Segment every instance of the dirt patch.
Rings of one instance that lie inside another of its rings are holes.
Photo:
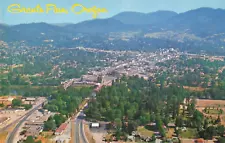
[[[75,128],[74,123],[73,125],[74,120],[71,120],[71,141],[70,139],[69,143],[74,143],[75,141],[75,135],[74,137],[75,133]]]
[[[211,107],[215,106],[216,107],[220,106],[221,108],[224,107],[225,107],[225,100],[211,100],[197,99],[196,102],[197,102],[196,106],[199,107]]]
[[[15,99],[20,99],[23,97],[19,96],[14,96],[9,95],[5,96],[1,96],[0,99],[0,104],[6,105],[4,106],[11,105],[12,104],[12,100]]]
[[[55,142],[51,140],[42,136],[40,136],[35,140],[37,141],[41,140],[42,143],[53,143]]]
[[[191,91],[199,91],[199,92],[207,90],[207,88],[197,87],[183,86],[183,88],[188,90]]]
[[[194,140],[192,139],[181,139],[181,143],[194,143]]]
[[[172,138],[175,131],[175,129],[173,128],[169,128],[169,129],[166,135],[167,138]]]
[[[7,130],[7,131],[12,132],[16,126],[16,124],[12,124]]]
[[[225,100],[209,100],[197,99],[196,108],[198,110],[202,113],[203,113],[204,116],[213,118],[214,120],[218,118],[218,114],[214,114],[215,112],[209,112],[205,113],[204,110],[207,106],[209,108],[210,106],[210,111],[214,111],[215,109],[217,112],[217,107],[219,112],[220,108],[221,110],[222,108],[223,112],[224,113],[220,114],[221,124],[224,125],[225,125]]]
[[[0,143],[5,143],[8,133],[9,132],[4,132],[0,133]]]
[[[89,129],[89,126],[85,124],[84,127],[84,131],[89,143],[96,143]]]
[[[9,118],[6,117],[0,117],[0,125]]]

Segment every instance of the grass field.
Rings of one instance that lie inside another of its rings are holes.
[[[7,79],[8,77],[6,73],[4,72],[5,73],[0,73],[0,79],[2,80],[3,79]]]
[[[204,113],[209,114],[214,114],[218,115],[220,112],[220,110],[214,109],[209,109]]]
[[[139,126],[137,129],[137,132],[144,136],[151,137],[154,133],[154,132],[147,129],[143,126]]]
[[[180,134],[180,137],[183,138],[191,138],[189,139],[197,138],[198,137],[197,130],[197,129],[186,128],[188,129],[186,131],[182,131]]]

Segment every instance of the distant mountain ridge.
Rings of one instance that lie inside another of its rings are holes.
[[[7,26],[8,28],[8,26],[4,24],[0,24],[0,29],[5,29]]]
[[[192,10],[183,13],[177,14],[176,12],[168,11],[159,11],[150,13],[128,12],[123,12],[116,15],[110,18],[104,19],[98,19],[86,21],[75,24],[66,24],[62,26],[48,24],[46,23],[34,23],[15,25],[9,27],[10,31],[25,31],[27,32],[32,31],[41,32],[46,31],[55,33],[59,32],[65,33],[70,32],[70,35],[74,33],[103,33],[116,32],[139,31],[148,32],[149,29],[154,30],[152,32],[160,32],[163,30],[181,31],[191,33],[201,37],[206,37],[216,33],[221,33],[225,32],[225,10],[221,9],[203,8]],[[0,24],[0,29],[5,29],[7,26]]]
[[[49,23],[52,25],[64,27],[65,26],[73,24],[74,23]]]
[[[110,49],[110,46],[121,46],[125,47],[131,43],[132,43],[133,49],[142,47],[143,49],[155,47],[153,48],[162,48],[166,46],[175,47],[181,47],[186,50],[196,47],[203,51],[205,47],[212,50],[215,48],[220,49],[221,47],[225,47],[225,9],[201,8],[198,9],[192,10],[182,13],[178,13],[170,11],[159,11],[150,13],[128,12],[122,12],[110,18],[104,19],[96,19],[82,22],[75,24],[55,25],[44,23],[37,23],[23,24],[11,26],[8,26],[0,24],[0,39],[8,42],[21,41],[25,41],[28,43],[42,44],[43,41],[50,40],[61,46],[84,46],[93,47],[93,45],[100,47],[106,47]],[[74,38],[76,37],[80,37],[80,34],[82,38]],[[75,42],[74,39],[78,39]]]
[[[111,18],[121,21],[125,24],[143,25],[146,25],[158,23],[166,20],[172,17],[177,15],[177,13],[172,11],[156,11],[158,12],[147,13],[133,12],[123,12],[116,15]]]
[[[88,21],[80,22],[82,23],[68,25],[63,28],[65,28],[71,31],[79,32],[84,33],[102,33],[115,32],[119,32],[133,30],[135,27],[132,25],[125,24],[118,20],[112,19],[113,18],[109,18],[107,19],[97,19]]]
[[[185,30],[189,30],[190,32],[195,34],[201,37],[205,37],[212,34],[221,33],[225,32],[225,26],[224,28],[225,22],[225,10],[223,9],[202,8],[201,8],[193,10],[187,12],[181,13],[169,19],[164,23],[163,22],[160,26],[164,27],[168,29],[175,30],[180,30],[184,31]]]
[[[159,11],[150,13],[130,12],[123,12],[116,15],[110,18],[104,19],[98,19],[86,21],[75,24],[64,24],[60,25],[54,24],[56,30],[58,28],[61,33],[64,28],[64,32],[68,32],[77,33],[77,32],[82,33],[102,33],[117,32],[138,31],[149,32],[148,29],[154,30],[152,32],[161,32],[162,28],[164,30],[181,31],[191,33],[201,37],[206,37],[216,33],[221,33],[225,32],[225,27],[222,25],[225,25],[225,9],[200,8],[199,9],[191,10],[183,13],[177,14],[176,12],[168,11]],[[40,27],[36,23],[26,24],[26,27],[33,27],[38,30],[41,31]],[[16,30],[20,30],[20,29],[23,24],[10,26],[11,29]],[[5,25],[0,24],[0,28],[5,28]],[[52,26],[48,26],[49,28]]]

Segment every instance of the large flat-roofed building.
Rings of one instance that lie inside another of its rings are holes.
[[[94,82],[98,82],[98,79],[96,75],[83,75],[81,79],[82,79],[82,81]]]
[[[100,124],[98,123],[90,123],[90,127],[93,128],[99,128],[100,126]]]
[[[13,104],[12,103],[12,99],[13,101],[14,97],[6,96],[5,97],[1,97],[0,100],[0,104],[9,105]]]
[[[31,122],[26,122],[25,125],[30,127],[31,126],[44,126],[44,122],[40,121],[36,121],[32,122],[30,121]]]
[[[34,104],[36,100],[36,98],[28,97],[26,98],[22,98],[22,102],[25,104]]]
[[[27,130],[25,135],[28,136],[38,136],[39,134],[39,133],[43,131],[43,127],[41,126],[32,126]]]

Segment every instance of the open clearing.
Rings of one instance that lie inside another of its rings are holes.
[[[140,135],[148,137],[151,137],[154,133],[154,132],[147,129],[143,126],[139,126],[137,129],[137,131]]]
[[[197,87],[183,86],[183,88],[188,90],[191,91],[199,91],[199,92],[207,90],[207,88]]]
[[[200,99],[195,100],[197,101],[197,102],[196,106],[199,107],[211,107],[216,106],[214,107],[220,106],[221,108],[225,108],[225,100],[210,100]]]
[[[37,139],[36,140],[36,141],[41,140],[42,143],[55,143],[53,142],[55,141],[51,140],[53,133],[54,132],[49,132],[51,131],[47,132],[42,132],[41,135],[39,135]]]
[[[169,128],[169,129],[166,135],[167,138],[172,138],[175,132],[175,129],[173,128]]]
[[[198,129],[193,129],[189,128],[185,131],[182,131],[180,135],[182,139],[183,138],[191,138],[189,139],[197,138],[197,133],[198,135],[197,130]]]
[[[217,119],[218,118],[218,114],[216,114],[217,111],[218,113],[221,108],[223,111],[223,112],[220,116],[221,120],[221,124],[224,125],[225,125],[225,100],[209,100],[197,99],[196,102],[197,100],[196,106],[197,110],[198,110],[204,114],[204,116],[211,117],[214,119]],[[205,114],[204,110],[206,107],[210,108],[209,112],[206,112]]]

